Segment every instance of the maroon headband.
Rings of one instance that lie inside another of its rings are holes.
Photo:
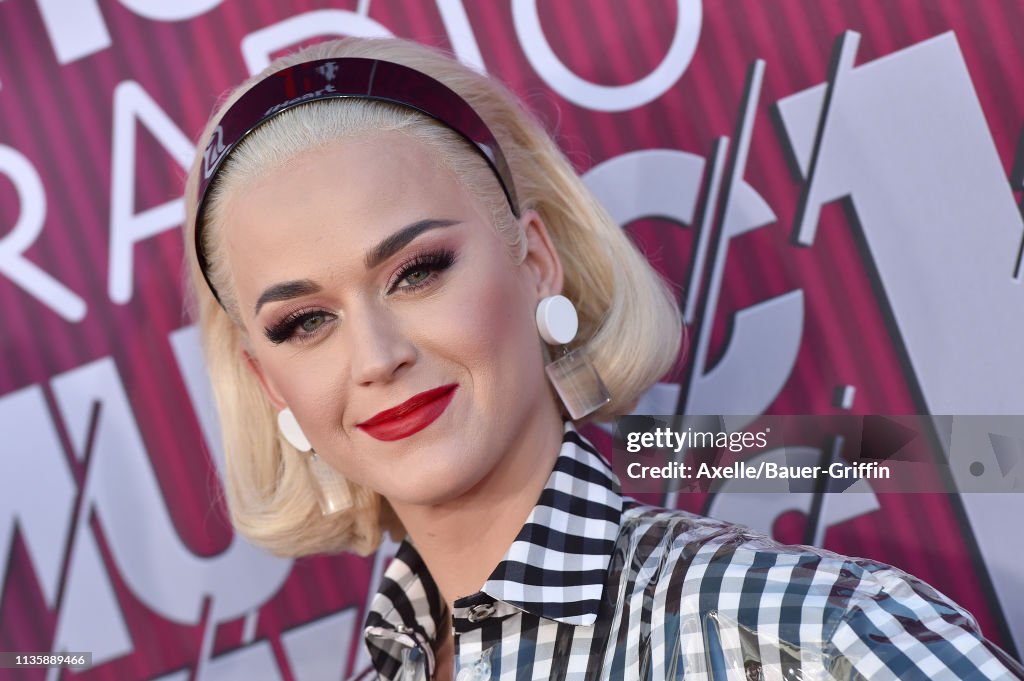
[[[356,98],[389,102],[417,110],[458,133],[476,149],[492,169],[503,189],[513,213],[519,217],[512,176],[496,138],[473,108],[449,87],[421,72],[396,63],[366,58],[335,58],[300,63],[269,75],[243,94],[223,115],[203,154],[196,215],[195,244],[198,261],[211,292],[221,302],[209,276],[208,265],[202,246],[205,201],[220,169],[226,159],[248,134],[270,119],[284,111],[309,102],[335,98]]]

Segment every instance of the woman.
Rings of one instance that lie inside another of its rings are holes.
[[[351,549],[366,555],[377,548],[383,527],[403,542],[372,603],[364,631],[375,674],[387,679],[584,678],[839,678],[999,678],[1024,672],[1002,652],[982,639],[971,616],[926,585],[892,567],[805,547],[784,547],[741,528],[680,512],[653,509],[623,498],[608,465],[576,431],[573,420],[625,414],[643,391],[670,369],[679,350],[680,322],[673,296],[585,188],[547,135],[499,84],[430,49],[400,40],[348,40],[318,45],[277,61],[226,99],[202,136],[187,192],[191,277],[226,443],[228,504],[237,530],[281,556]]]

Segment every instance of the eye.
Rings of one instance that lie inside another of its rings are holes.
[[[397,274],[393,278],[394,284],[388,288],[390,292],[397,291],[408,292],[430,285],[443,272],[452,266],[455,261],[455,253],[449,249],[416,256],[399,267]]]
[[[301,323],[300,327],[304,333],[314,333],[325,321],[325,317],[321,314],[316,314],[306,317]]]
[[[276,345],[286,342],[303,342],[314,338],[319,335],[325,325],[334,319],[335,315],[322,310],[299,310],[288,315],[264,330],[265,335],[270,342]]]
[[[402,281],[407,283],[412,286],[419,284],[428,279],[430,275],[430,271],[425,268],[417,269],[406,275]]]

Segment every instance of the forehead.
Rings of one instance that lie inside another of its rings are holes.
[[[428,144],[401,132],[387,131],[337,139],[317,148],[301,152],[286,161],[253,174],[253,178],[234,188],[227,200],[227,226],[257,218],[266,209],[280,208],[278,200],[286,197],[295,200],[284,213],[301,214],[304,207],[321,208],[325,204],[354,213],[420,200],[427,199],[442,190],[445,194],[464,192],[455,177],[445,166],[439,153]]]
[[[391,131],[333,141],[324,147],[304,152],[278,167],[272,168],[229,193],[224,203],[224,249],[241,303],[256,287],[274,281],[315,277],[314,263],[324,264],[328,253],[331,266],[343,266],[362,261],[364,251],[407,224],[428,218],[483,220],[484,210],[443,164],[439,153],[422,141],[401,133]]]

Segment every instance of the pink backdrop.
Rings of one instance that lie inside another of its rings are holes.
[[[653,1],[341,2],[246,0],[25,0],[0,3],[0,348],[0,651],[91,650],[95,667],[79,674],[0,670],[0,679],[334,679],[358,663],[357,640],[365,604],[388,546],[377,560],[343,556],[287,561],[265,557],[234,537],[219,504],[217,435],[194,332],[182,313],[181,183],[197,136],[219,95],[282,51],[328,35],[395,35],[444,47],[508,83],[537,112],[587,181],[662,272],[692,297],[688,366],[650,392],[640,411],[705,413],[1024,414],[1024,290],[1020,263],[1023,154],[1017,155],[1024,104],[1024,6],[1010,2]],[[1012,487],[1024,471],[980,451],[969,469],[952,466],[948,494],[858,495],[812,514],[812,497],[760,499],[737,493],[658,500],[760,527],[780,538],[889,562],[925,580],[973,612],[985,634],[1015,655],[1024,645],[1024,497],[1014,493],[956,494],[973,475],[994,492]],[[740,122],[752,127],[747,160],[724,174],[739,179],[719,219],[701,220],[715,154],[746,147]],[[745,90],[748,68],[764,59],[763,84]],[[693,258],[705,234],[707,260]]]

